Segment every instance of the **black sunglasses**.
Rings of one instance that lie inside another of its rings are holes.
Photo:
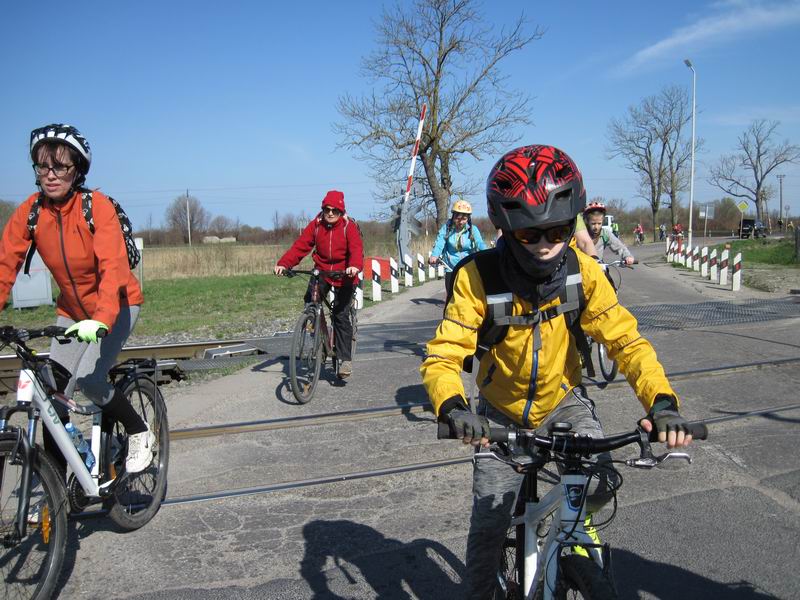
[[[322,208],[323,213],[327,213],[337,215],[341,214],[340,210],[336,208],[326,206]]]
[[[538,244],[543,236],[550,243],[559,243],[564,241],[570,237],[573,227],[571,222],[566,224],[558,225],[545,229],[529,228],[512,231],[514,236],[519,242],[526,244]]]

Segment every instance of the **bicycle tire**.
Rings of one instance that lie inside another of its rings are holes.
[[[293,334],[289,359],[289,373],[290,385],[294,396],[300,404],[304,404],[310,401],[313,395],[319,379],[322,363],[322,338],[318,329],[318,322],[316,316],[313,312],[308,311],[301,314],[296,323]]]
[[[580,598],[587,600],[616,600],[618,596],[614,587],[598,564],[589,558],[573,554],[561,557],[559,565],[559,576],[553,596],[554,600],[570,600]],[[541,583],[534,598],[541,598],[543,588]]]
[[[618,365],[615,360],[611,360],[604,345],[598,342],[597,347],[598,361],[601,373],[604,379],[609,382],[613,381],[615,379],[618,372]]]
[[[524,548],[524,525],[512,525],[509,529],[503,544],[501,558],[497,576],[497,584],[493,600],[524,600],[523,580]]]
[[[21,476],[21,465],[9,462],[17,442],[15,436],[0,439],[0,555],[0,573],[2,577],[5,598],[43,599],[51,597],[60,577],[64,558],[67,538],[67,517],[68,507],[63,477],[53,461],[40,447],[36,450],[32,478],[38,478],[39,485],[32,489],[31,505],[38,504],[38,523],[28,523],[27,537],[14,544],[10,539],[18,510],[17,493]]]
[[[156,438],[153,460],[145,470],[134,474],[127,474],[123,480],[117,483],[112,495],[105,503],[109,511],[108,516],[123,531],[133,531],[140,528],[149,522],[159,510],[166,495],[169,457],[169,429],[166,406],[159,390],[154,381],[148,376],[140,374],[124,380],[122,390],[136,411],[149,425]],[[118,473],[122,471],[127,454],[127,434],[120,423],[114,423],[110,431],[104,434],[103,443],[103,455],[106,473]]]

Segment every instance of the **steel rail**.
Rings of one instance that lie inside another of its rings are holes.
[[[298,416],[230,423],[224,424],[170,430],[170,440],[175,441],[208,437],[316,426],[345,421],[363,420],[409,414],[417,414],[432,410],[430,403],[426,402],[400,404]],[[670,380],[675,381],[689,379],[697,375],[722,375],[759,369],[789,366],[800,362],[799,358],[780,359],[742,364],[675,372],[667,375]],[[628,382],[623,379],[607,384],[592,382],[587,383],[598,387],[626,387]]]

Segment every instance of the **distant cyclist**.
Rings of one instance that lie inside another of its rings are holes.
[[[313,249],[312,258],[317,269],[328,271],[345,271],[347,275],[344,279],[322,278],[321,291],[323,298],[333,286],[335,296],[333,320],[337,357],[340,361],[339,377],[343,379],[352,375],[352,342],[353,330],[349,315],[359,272],[363,269],[363,241],[358,225],[345,212],[344,192],[332,190],[327,193],[322,202],[321,212],[309,223],[291,247],[278,261],[274,269],[275,274],[280,275],[297,265]],[[305,301],[310,302],[310,287],[306,294]]]
[[[478,251],[487,249],[479,230],[471,221],[472,209],[470,203],[464,200],[457,200],[453,205],[451,218],[440,228],[429,259],[430,264],[435,264],[440,260],[450,269],[446,277],[446,285],[449,289],[450,272],[460,260]]]
[[[634,233],[635,239],[636,244],[642,244],[644,241],[644,231],[640,222],[634,229]]]
[[[606,206],[599,202],[592,202],[587,205],[583,212],[583,219],[585,223],[594,244],[595,251],[594,254],[600,261],[604,261],[604,253],[607,248],[619,255],[621,260],[629,265],[634,263],[634,257],[627,248],[614,233],[611,227],[603,225],[606,212]]]
[[[0,311],[4,305],[33,240],[41,257],[60,289],[56,307],[57,317],[56,325],[66,327],[68,333],[75,332],[78,341],[68,344],[51,343],[50,357],[68,369],[73,375],[64,393],[70,396],[77,385],[88,398],[102,409],[104,415],[121,423],[128,435],[127,472],[132,473],[144,470],[152,461],[155,436],[124,395],[109,382],[108,375],[137,320],[143,299],[141,288],[129,265],[126,246],[117,212],[108,197],[96,190],[91,192],[93,233],[83,212],[83,194],[90,191],[83,185],[91,163],[91,152],[88,142],[74,126],[53,124],[32,131],[30,142],[30,154],[39,192],[32,195],[18,207],[9,219],[0,242]],[[47,431],[43,429],[45,447],[55,455],[64,471],[67,463]],[[38,215],[32,235],[29,230],[29,218],[36,211]],[[67,419],[66,411],[56,404],[56,409],[63,421]],[[107,336],[97,337],[102,330]]]

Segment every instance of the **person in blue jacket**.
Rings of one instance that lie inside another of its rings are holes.
[[[488,249],[477,226],[473,225],[471,220],[472,208],[469,202],[462,200],[457,200],[453,206],[451,218],[440,228],[429,259],[430,264],[435,265],[440,259],[447,269],[447,277],[458,263],[463,258],[478,251]]]

